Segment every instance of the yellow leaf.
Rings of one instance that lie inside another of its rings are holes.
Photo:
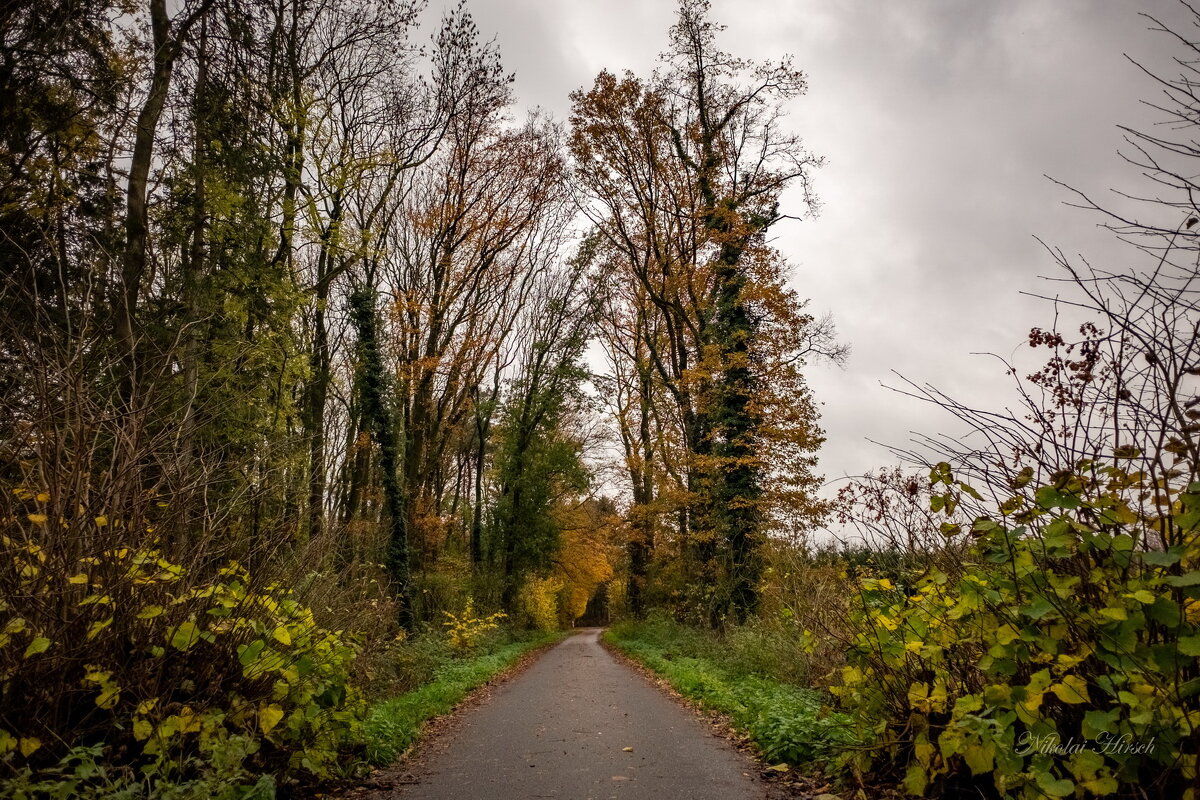
[[[141,609],[136,616],[139,619],[151,619],[162,614],[165,609],[159,605],[149,605]]]
[[[134,719],[132,729],[133,735],[137,741],[143,741],[150,737],[153,731],[153,725],[144,718],[138,717]]]
[[[280,721],[284,717],[284,712],[280,706],[273,704],[261,708],[259,712],[259,724],[261,731],[265,734],[269,733]]]
[[[91,625],[87,634],[86,639],[89,641],[93,639],[113,622],[113,617],[111,616],[107,619],[95,622]]]
[[[32,640],[26,649],[23,657],[27,659],[34,655],[39,654],[46,651],[52,644],[51,640],[45,637],[39,636]]]
[[[290,633],[285,626],[281,625],[273,631],[273,638],[284,645],[291,645],[292,641]]]
[[[88,575],[84,573],[80,573],[67,578],[67,582],[71,584],[86,584],[88,581]]]
[[[894,588],[894,585],[890,579],[886,578],[881,578],[883,579],[879,579],[878,584],[880,588],[886,590],[890,590]]]
[[[101,515],[94,518],[95,524],[99,527],[105,527],[108,523],[107,516]]]
[[[17,739],[5,730],[0,729],[0,755],[3,755],[11,751],[17,747]]]
[[[49,501],[50,495],[46,492],[42,492],[36,495],[36,502],[43,503]]]
[[[19,748],[22,755],[27,757],[38,750],[41,746],[41,740],[35,737],[29,737],[19,739]]]
[[[1012,625],[1006,624],[996,630],[995,637],[999,644],[1006,645],[1020,638],[1020,634]]]
[[[98,665],[86,665],[85,676],[82,681],[84,683],[103,683],[109,681],[112,675],[111,671],[102,670]]]
[[[1077,675],[1064,675],[1060,682],[1050,687],[1052,692],[1065,703],[1072,704],[1085,702],[1089,700],[1086,680]]]
[[[184,734],[192,732],[198,732],[201,728],[201,720],[199,716],[194,713],[190,706],[185,706],[180,712],[178,716],[178,729],[180,733]]]
[[[35,513],[27,515],[28,520],[36,524],[45,524],[48,518],[47,515],[40,513]]]
[[[109,685],[102,688],[100,695],[95,700],[95,704],[102,709],[111,709],[116,705],[119,699],[120,689],[117,685]]]

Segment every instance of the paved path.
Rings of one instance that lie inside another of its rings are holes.
[[[756,779],[754,763],[710,731],[707,725],[651,685],[645,678],[614,659],[598,642],[599,630],[587,630],[561,642],[479,707],[467,712],[456,732],[443,741],[430,742],[416,771],[419,781],[394,796],[430,800],[529,800],[533,798],[561,798],[565,800],[676,800],[739,800],[765,797],[766,787]]]

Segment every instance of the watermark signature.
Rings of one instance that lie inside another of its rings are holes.
[[[1146,755],[1152,753],[1155,745],[1155,737],[1145,741],[1137,741],[1129,734],[1118,735],[1100,732],[1094,740],[1077,740],[1073,737],[1064,740],[1056,733],[1038,736],[1024,731],[1014,744],[1014,750],[1022,756],[1034,753],[1059,756],[1067,756],[1087,750],[1108,755]]]

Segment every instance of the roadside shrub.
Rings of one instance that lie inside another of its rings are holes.
[[[858,768],[896,769],[909,793],[932,794],[967,787],[986,796],[1031,798],[1122,795],[1194,798],[1200,731],[1200,482],[1181,487],[1115,466],[1085,460],[1047,485],[1029,485],[1029,474],[1015,482],[1013,496],[994,514],[977,518],[969,531],[976,541],[966,553],[959,578],[952,578],[935,565],[909,576],[903,588],[890,578],[860,576],[850,622],[857,631],[834,692],[878,748],[853,756]],[[941,506],[950,510],[974,489],[954,480],[948,464],[941,464],[930,474],[935,485],[942,484]]]
[[[499,629],[500,621],[508,616],[502,612],[496,612],[484,617],[475,617],[473,599],[468,598],[465,608],[459,615],[448,611],[443,612],[449,619],[443,624],[446,629],[447,639],[452,649],[458,651],[470,651],[475,649],[488,634]]]
[[[542,631],[558,630],[559,622],[558,596],[563,587],[563,583],[555,577],[529,577],[521,587],[517,600],[517,605],[524,622],[531,628]]]
[[[258,785],[258,774],[286,766],[323,778],[336,772],[338,750],[358,743],[362,704],[349,679],[360,646],[343,632],[321,628],[290,589],[277,583],[256,584],[248,570],[233,561],[204,575],[166,559],[154,543],[141,548],[107,547],[68,559],[60,548],[44,547],[46,527],[65,524],[40,510],[46,496],[18,489],[18,498],[29,505],[24,525],[12,525],[0,539],[0,584],[11,588],[0,603],[0,769],[8,773],[4,789],[17,796],[41,782],[61,780],[60,792],[80,797],[102,785],[123,786],[127,796],[164,796],[186,785],[196,786],[197,796],[214,796],[205,785]],[[101,529],[121,523],[99,517],[90,522]],[[103,754],[104,769],[94,769],[95,754]]]

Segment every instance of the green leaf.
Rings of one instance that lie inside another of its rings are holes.
[[[195,623],[190,620],[179,625],[175,630],[170,639],[170,645],[175,648],[181,651],[185,651],[191,647],[195,642],[199,640],[199,631]]]
[[[907,770],[902,784],[904,789],[910,794],[918,796],[924,795],[926,789],[928,785],[928,779],[925,770],[920,764],[914,763],[909,766]]]
[[[1141,559],[1146,563],[1154,566],[1169,567],[1179,562],[1184,549],[1178,546],[1174,546],[1165,551],[1147,551],[1140,553]]]
[[[1187,587],[1200,585],[1200,571],[1192,571],[1180,576],[1168,576],[1163,580],[1170,585],[1178,587]]]
[[[244,666],[248,666],[256,661],[265,646],[265,642],[260,638],[249,644],[238,647],[238,656],[240,663]]]
[[[1075,789],[1075,783],[1067,778],[1055,779],[1053,775],[1045,772],[1040,772],[1037,776],[1037,786],[1048,795],[1052,797],[1065,797],[1073,794]]]
[[[995,635],[996,640],[1002,645],[1006,645],[1016,640],[1021,638],[1021,633],[1009,624],[1005,624],[996,630]]]
[[[1043,596],[1039,596],[1030,603],[1022,608],[1022,613],[1031,618],[1037,620],[1042,618],[1048,614],[1055,611],[1054,607],[1047,598]]]
[[[1144,605],[1149,605],[1154,603],[1156,599],[1155,595],[1147,590],[1143,589],[1131,593],[1131,597]]]
[[[1035,491],[1035,502],[1042,508],[1047,510],[1060,507],[1066,509],[1076,509],[1080,504],[1079,496],[1061,492],[1053,486],[1043,486]]]
[[[1077,675],[1070,674],[1062,677],[1061,682],[1051,686],[1051,690],[1063,703],[1074,704],[1088,702],[1089,698],[1086,680]]]
[[[1085,713],[1081,729],[1082,735],[1089,740],[1097,739],[1101,733],[1112,734],[1117,733],[1117,722],[1121,713],[1119,708],[1115,708],[1108,711],[1092,710]]]
[[[1180,637],[1178,644],[1178,649],[1181,654],[1189,656],[1200,656],[1200,635]]]

